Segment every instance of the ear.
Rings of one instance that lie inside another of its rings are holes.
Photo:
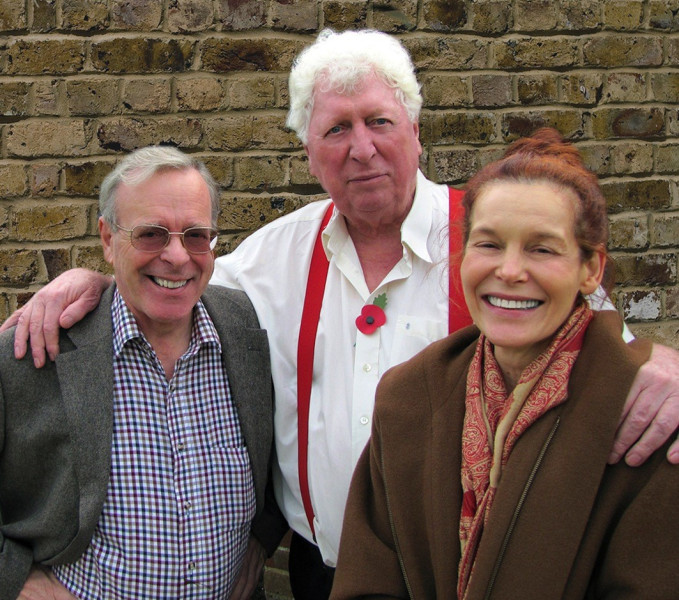
[[[419,124],[416,120],[413,124],[413,126],[414,134],[418,150],[418,156],[421,156],[423,151],[421,143],[419,139]]]
[[[582,276],[581,280],[580,291],[584,296],[592,293],[599,287],[603,278],[606,262],[606,256],[604,250],[596,250],[591,257],[583,262],[582,269]]]
[[[113,255],[112,242],[113,232],[109,224],[101,217],[98,220],[98,227],[105,260],[110,264],[113,265]]]

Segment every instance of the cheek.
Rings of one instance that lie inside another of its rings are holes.
[[[466,257],[464,257],[460,266],[460,278],[463,292],[468,303],[473,299],[476,287],[478,283],[478,274],[473,259]]]
[[[211,277],[214,270],[214,265],[215,263],[214,258],[214,254],[211,253],[203,264],[201,265],[205,278],[209,280]]]
[[[309,171],[313,176],[318,177],[330,168],[332,167],[332,163],[333,157],[337,155],[337,152],[332,152],[332,149],[325,148],[322,144],[317,142],[312,146],[307,146],[308,168]]]

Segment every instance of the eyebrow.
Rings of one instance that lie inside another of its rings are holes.
[[[536,241],[552,241],[560,243],[562,245],[564,244],[564,240],[562,236],[550,232],[542,231],[536,231],[535,235],[531,235],[531,240]],[[472,228],[469,233],[470,240],[475,235],[482,235],[499,236],[495,229],[488,227],[480,227],[478,228]]]

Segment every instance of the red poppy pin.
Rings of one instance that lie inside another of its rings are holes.
[[[372,304],[365,305],[362,309],[361,313],[356,320],[356,325],[359,331],[367,335],[373,334],[376,330],[386,322],[386,316],[384,310],[387,303],[386,292],[374,298]]]

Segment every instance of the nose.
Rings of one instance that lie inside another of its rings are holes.
[[[496,269],[496,276],[507,283],[515,283],[525,281],[527,277],[525,258],[522,252],[518,249],[510,249],[506,248],[502,254],[498,265]]]
[[[161,256],[162,259],[175,265],[180,265],[190,261],[190,255],[183,244],[181,236],[177,235],[171,235],[168,243],[162,251]]]
[[[351,137],[351,141],[350,154],[351,158],[363,163],[367,163],[376,153],[376,149],[373,140],[372,133],[365,123],[360,123],[352,126]]]

